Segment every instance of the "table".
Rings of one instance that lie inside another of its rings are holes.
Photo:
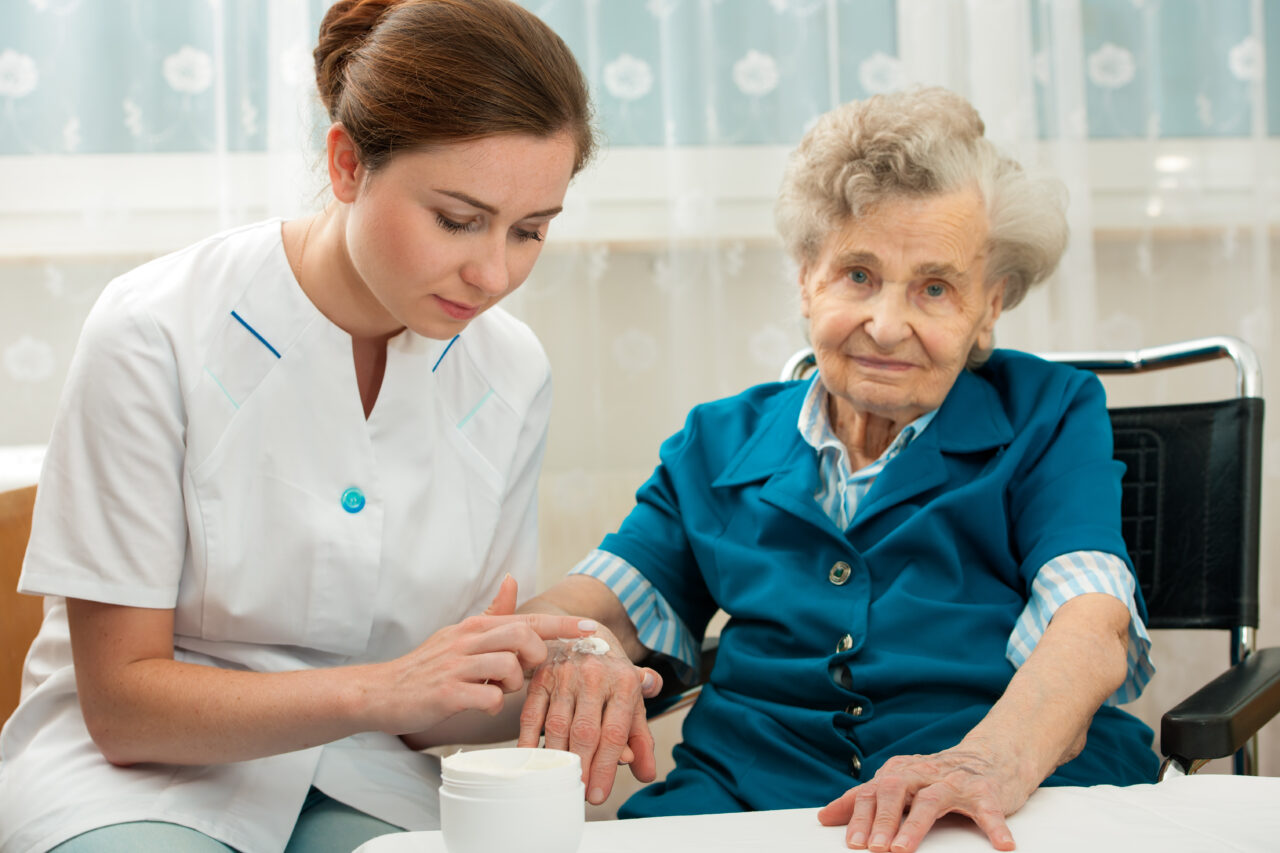
[[[1151,850],[1163,853],[1258,853],[1280,851],[1280,778],[1207,775],[1177,778],[1155,785],[1039,789],[1009,821],[1019,853],[1132,853]],[[814,808],[736,814],[587,822],[579,853],[708,853],[845,851],[843,828],[819,826]],[[968,820],[955,815],[944,818],[921,844],[920,853],[991,853],[986,837]],[[356,853],[445,853],[439,832],[413,832],[378,837],[357,848]]]

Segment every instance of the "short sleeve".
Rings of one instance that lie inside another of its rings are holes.
[[[132,304],[132,290],[108,287],[86,321],[70,366],[39,483],[30,542],[19,587],[22,592],[64,596],[139,607],[174,608],[188,539],[183,489],[185,414],[173,345],[152,318]]]
[[[569,574],[583,574],[604,583],[618,598],[636,630],[639,642],[650,651],[671,659],[675,663],[678,676],[687,683],[691,682],[699,667],[700,653],[692,633],[657,589],[639,572],[622,558],[596,548],[571,570]]]
[[[636,569],[670,606],[681,622],[693,632],[695,642],[700,643],[707,624],[718,609],[700,569],[690,536],[691,530],[706,534],[716,522],[699,510],[706,505],[693,491],[710,488],[715,475],[706,469],[707,460],[699,445],[704,438],[696,407],[682,430],[666,440],[660,448],[660,462],[652,476],[637,492],[635,506],[616,532],[605,537],[598,549],[618,556]]]
[[[1089,593],[1109,594],[1123,602],[1129,611],[1126,679],[1105,704],[1112,705],[1123,704],[1137,699],[1155,671],[1150,655],[1151,642],[1144,621],[1137,608],[1133,575],[1124,561],[1114,555],[1100,552],[1076,552],[1055,558],[1040,569],[1032,585],[1031,596],[1016,623],[1007,645],[1006,658],[1017,668],[1024,664],[1039,641],[1057,609],[1073,597]]]
[[[1043,399],[1036,401],[1039,408],[1054,415],[1037,419],[1018,439],[1043,447],[1038,453],[1029,453],[1027,467],[1011,483],[1008,497],[1014,541],[1027,596],[1039,568],[1058,556],[1078,551],[1099,551],[1120,556],[1129,565],[1126,548],[1120,529],[1122,464],[1112,458],[1112,434],[1102,385],[1093,374],[1072,370],[1066,382],[1045,393],[1061,394],[1057,400]],[[1146,613],[1139,596],[1139,613]]]

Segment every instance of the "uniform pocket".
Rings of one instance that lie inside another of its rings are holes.
[[[204,576],[199,636],[207,640],[298,646],[345,655],[360,654],[367,646],[372,626],[380,562],[381,505],[361,492],[364,505],[355,513],[343,508],[343,489],[335,486],[332,494],[319,494],[267,471],[247,472],[243,478],[224,471],[195,484],[204,525],[205,553],[197,574]]]

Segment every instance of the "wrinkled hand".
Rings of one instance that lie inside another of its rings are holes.
[[[611,649],[603,655],[570,652],[568,642],[550,642],[551,654],[532,676],[521,718],[518,746],[536,747],[544,731],[546,748],[573,751],[581,760],[588,801],[599,805],[611,792],[618,764],[629,763],[634,777],[643,782],[653,781],[656,775],[653,738],[648,729],[643,699],[657,695],[661,687],[661,678],[651,668],[635,666],[622,651],[618,640],[603,626],[595,634],[609,643]]]
[[[436,632],[416,649],[394,660],[364,668],[375,677],[361,685],[365,700],[375,717],[370,727],[396,735],[424,731],[462,711],[479,710],[495,715],[504,707],[505,695],[523,690],[526,675],[548,659],[548,639],[592,635],[598,626],[594,622],[577,617],[540,614],[513,615],[517,592],[516,581],[508,575],[485,614],[471,617]]]
[[[898,756],[887,761],[871,781],[856,786],[818,812],[820,823],[831,826],[847,823],[846,842],[851,848],[913,853],[939,817],[952,812],[968,815],[988,837],[996,850],[1014,850],[1014,841],[1004,818],[1021,807],[1037,786],[1019,778],[1011,754],[998,759],[994,751],[982,746],[961,745],[933,755]]]

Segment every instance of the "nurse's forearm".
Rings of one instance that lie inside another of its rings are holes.
[[[81,702],[89,732],[108,761],[120,765],[153,762],[177,764],[212,764],[247,760],[322,745],[374,727],[367,724],[359,668],[271,673],[240,672],[167,660],[143,660],[122,668],[114,690],[82,691]]]
[[[545,638],[590,634],[596,626],[568,618],[483,615],[438,631],[411,653],[382,663],[276,673],[237,671],[174,661],[173,611],[135,608],[69,599],[67,606],[79,698],[90,735],[108,760],[117,764],[142,763],[209,764],[245,760],[312,747],[368,730],[398,734],[428,730],[467,709],[500,710],[504,692],[521,690],[525,672],[545,658]]]
[[[651,653],[639,641],[637,631],[620,600],[603,582],[586,575],[570,575],[546,591],[521,605],[516,612],[527,613],[544,613],[585,617],[599,622],[610,630],[631,662],[639,662]]]

